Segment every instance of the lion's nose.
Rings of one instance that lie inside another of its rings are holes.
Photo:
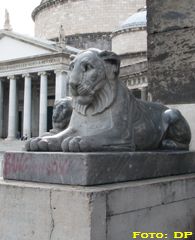
[[[70,85],[72,89],[76,90],[78,85],[73,82],[70,82]]]
[[[77,96],[77,89],[78,85],[73,82],[70,82],[70,89],[73,96]]]

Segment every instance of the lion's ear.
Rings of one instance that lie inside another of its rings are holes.
[[[75,59],[76,55],[72,54],[71,56],[70,54],[70,60],[73,61]]]
[[[111,64],[115,66],[114,71],[116,75],[118,75],[120,70],[120,59],[118,55],[113,52],[107,51],[103,51],[99,53],[99,56],[107,63]]]

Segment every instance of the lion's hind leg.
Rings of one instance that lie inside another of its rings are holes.
[[[191,138],[191,133],[190,128],[187,122],[180,112],[179,110],[173,109],[167,109],[163,114],[163,120],[165,125],[167,125],[167,129],[164,136],[162,141],[161,146],[162,149],[173,150],[188,150]]]

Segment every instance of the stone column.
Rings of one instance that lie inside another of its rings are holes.
[[[0,78],[0,138],[2,138],[3,134],[3,82]]]
[[[56,76],[55,87],[55,100],[57,100],[65,97],[68,96],[68,76],[66,71],[62,70],[56,70],[55,72]]]
[[[24,89],[24,105],[23,122],[23,135],[27,135],[28,138],[32,137],[31,136],[31,120],[32,122],[31,115],[31,76],[28,74],[22,76],[25,78]]]
[[[141,99],[145,101],[147,101],[147,89],[148,88],[144,87],[142,88],[141,89]]]
[[[39,121],[39,136],[40,136],[45,132],[47,131],[47,86],[48,82],[47,78],[47,74],[46,72],[42,72],[40,73],[39,74],[41,79],[40,80],[40,104]]]
[[[10,79],[9,92],[9,103],[8,120],[8,135],[7,140],[12,140],[16,138],[16,134],[17,118],[17,108],[16,110],[17,104],[17,93],[16,84],[16,80],[15,76],[10,76],[9,79]]]

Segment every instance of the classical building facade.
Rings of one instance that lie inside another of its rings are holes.
[[[52,110],[55,99],[62,98],[69,95],[68,86],[69,56],[90,47],[116,51],[120,56],[122,61],[120,77],[135,94],[139,98],[146,99],[146,94],[147,81],[146,74],[147,70],[146,57],[146,19],[143,26],[137,26],[140,18],[132,19],[137,10],[145,6],[145,0],[124,0],[120,1],[106,0],[42,0],[39,6],[33,10],[32,16],[35,22],[35,37],[27,37],[17,33],[13,32],[9,20],[8,11],[6,14],[4,29],[0,31],[0,49],[1,53],[0,60],[0,138],[13,139],[17,136],[21,136],[34,137],[42,134],[52,128]]]
[[[120,79],[125,82],[128,88],[131,89],[135,96],[144,100],[148,100],[148,93],[147,88],[148,90],[147,69],[147,32],[146,27],[147,23],[146,16],[146,7],[140,8],[137,12],[128,17],[111,35],[112,41],[112,50],[120,56],[121,60],[121,64]]]
[[[67,46],[63,46],[50,41],[31,38],[6,30],[0,30],[0,49],[1,53],[0,60],[0,118],[0,137],[11,139],[15,138],[17,134],[31,136],[36,136],[40,135],[51,128],[51,117],[54,100],[64,97],[68,95],[68,79],[69,57],[71,53],[76,53],[76,49]]]
[[[35,36],[38,37],[53,40],[57,40],[59,35],[58,30],[60,26],[63,26],[65,38],[67,44],[78,48],[85,49],[91,47],[110,50],[111,48],[111,40],[110,36],[114,29],[115,29],[128,17],[146,4],[146,0],[123,0],[119,1],[109,0],[42,0],[39,6],[34,9],[32,16],[35,22]]]

